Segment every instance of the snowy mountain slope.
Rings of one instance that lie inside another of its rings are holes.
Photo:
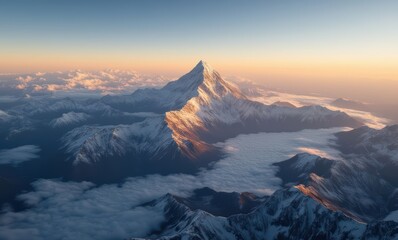
[[[210,162],[219,159],[221,154],[219,148],[211,146],[205,154],[192,159],[182,154],[172,137],[172,133],[164,121],[164,116],[159,117],[150,117],[143,121],[127,125],[87,126],[76,128],[70,131],[62,137],[61,141],[62,145],[62,150],[68,157],[69,161],[73,163],[71,171],[66,173],[67,178],[73,180],[89,180],[97,183],[121,181],[127,177],[149,174],[192,173],[197,171],[201,167],[205,167]],[[190,141],[184,144],[190,144]]]
[[[60,127],[83,122],[89,118],[91,116],[85,113],[73,112],[69,112],[67,113],[62,114],[62,116],[51,121],[50,124],[53,128]]]
[[[128,151],[134,151],[137,153],[149,153],[154,156],[156,155],[173,143],[171,136],[171,132],[166,126],[162,117],[148,118],[147,120],[129,125],[107,126],[85,126],[73,129],[66,134],[62,139],[63,145],[67,152],[73,155],[73,164],[84,163],[92,163],[100,160],[105,156],[112,156],[116,155],[121,156]]]
[[[191,71],[175,81],[170,82],[160,89],[149,88],[145,89],[139,89],[130,95],[118,96],[106,96],[102,98],[102,101],[111,106],[117,108],[121,108],[125,110],[136,111],[137,108],[145,107],[145,111],[162,112],[179,109],[183,107],[191,98],[195,97],[199,94],[201,86],[206,78],[211,77],[210,75],[204,76],[210,71],[211,67],[201,60]],[[217,80],[225,82],[224,81],[219,75]],[[202,88],[202,90],[211,90]],[[225,84],[219,83],[225,86]],[[214,91],[216,89],[210,89]],[[212,92],[216,94],[218,93]]]
[[[336,161],[310,154],[306,153],[300,153],[289,159],[285,161],[275,163],[272,165],[280,167],[275,175],[283,180],[283,184],[287,186],[299,184],[304,184],[309,182],[311,173],[321,177],[328,177],[331,175],[331,171],[332,167],[336,164]]]
[[[382,157],[389,158],[389,160],[395,162],[398,166],[398,125],[391,125],[379,130],[373,129],[365,126],[348,132],[342,132],[337,134],[338,140],[338,146],[344,153],[349,154],[356,154],[369,155],[374,158],[380,158]]]
[[[348,216],[363,222],[368,222],[382,219],[387,216],[390,212],[398,209],[398,200],[396,187],[384,177],[379,175],[380,169],[377,163],[373,164],[369,161],[363,158],[346,158],[343,160],[323,160],[333,162],[328,169],[327,165],[314,167],[311,171],[306,171],[299,173],[286,169],[281,168],[281,172],[285,172],[285,177],[288,173],[301,178],[295,178],[292,184],[298,184],[298,188],[306,194],[326,205],[330,209],[342,211]],[[284,179],[286,183],[290,182],[286,176]],[[319,157],[318,161],[323,161]]]
[[[294,110],[289,106],[269,106],[251,101],[234,85],[224,80],[221,75],[205,62],[201,60],[190,72],[175,81],[171,82],[161,89],[144,89],[136,91],[132,95],[118,96],[105,96],[102,101],[112,106],[119,104],[132,104],[129,111],[135,111],[136,104],[146,108],[146,111],[158,111],[163,108],[163,112],[167,112],[171,119],[175,115],[192,118],[188,121],[192,124],[200,125],[199,121],[205,121],[210,122],[214,120],[232,124],[236,122],[249,119],[252,117],[259,117],[263,119],[276,119],[280,120],[284,118],[297,117],[296,122],[303,122],[311,121],[310,124],[315,124],[314,128],[318,127],[317,124],[340,126],[359,126],[360,123],[352,119],[342,112],[329,110],[320,106],[307,107]],[[327,118],[336,118],[326,122]],[[157,105],[152,110],[151,105]],[[334,119],[335,123],[331,123]]]
[[[163,210],[165,221],[162,227],[159,231],[154,231],[147,239],[264,239],[394,239],[398,238],[398,224],[394,222],[389,221],[366,224],[359,223],[343,215],[342,213],[329,210],[316,201],[300,192],[298,189],[291,188],[277,191],[250,213],[233,215],[229,217],[218,217],[201,210],[192,210],[187,206],[176,200],[176,197],[169,194],[145,205],[148,207],[152,207]]]
[[[290,185],[294,185],[299,184],[298,188],[308,195],[321,202],[331,209],[338,210],[355,219],[366,222],[383,219],[392,212],[398,210],[398,181],[396,175],[398,171],[397,156],[396,152],[398,135],[397,126],[390,126],[381,130],[377,130],[364,127],[350,131],[338,133],[336,142],[337,146],[343,153],[340,160],[331,160],[306,154],[299,154],[288,160],[274,164],[280,167],[277,176],[282,178],[285,184]]]
[[[81,105],[70,98],[58,99],[31,98],[24,99],[23,98],[19,100],[20,104],[10,110],[11,111],[18,115],[33,116],[41,114],[50,112],[63,111],[79,111],[82,107]]]
[[[203,151],[206,142],[211,143],[221,141],[242,133],[290,131],[295,131],[307,128],[317,128],[337,126],[359,126],[361,124],[342,112],[335,112],[319,106],[313,106],[298,108],[270,106],[248,100],[241,91],[221,78],[220,74],[205,63],[201,61],[190,73],[184,76],[188,78],[174,82],[172,86],[176,89],[181,89],[187,86],[197,86],[197,96],[192,98],[179,110],[166,112],[165,120],[170,128],[173,132],[173,138],[185,153],[189,154],[190,149],[185,149],[182,143],[189,139],[192,141],[194,149],[199,152]],[[188,84],[187,79],[192,82]]]
[[[88,101],[89,102],[81,101],[77,101],[73,99],[69,98],[55,99],[43,99],[21,100],[21,104],[9,110],[16,115],[30,117],[39,117],[46,114],[55,114],[73,112],[71,111],[79,112],[92,113],[99,114],[105,116],[119,116],[123,114],[123,113],[107,105],[97,101],[98,102]]]
[[[152,158],[154,153],[169,154],[165,152],[160,153],[158,149],[164,149],[165,141],[171,147],[173,152],[180,152],[185,156],[191,159],[196,159],[210,152],[213,148],[212,143],[224,140],[242,133],[290,131],[295,131],[307,128],[318,128],[342,126],[357,126],[361,124],[342,112],[334,111],[318,106],[310,106],[298,108],[270,106],[248,100],[237,88],[223,79],[218,72],[214,70],[202,60],[195,68],[178,80],[170,83],[160,89],[146,89],[138,91],[128,96],[115,97],[108,96],[98,103],[102,106],[106,103],[113,107],[118,103],[131,103],[132,110],[138,110],[133,105],[138,104],[146,110],[165,110],[176,109],[165,113],[164,122],[167,126],[161,127],[156,127],[163,124],[161,120],[154,121],[148,120],[141,124],[133,124],[129,126],[108,126],[106,131],[100,127],[90,128],[90,132],[96,137],[84,138],[85,134],[79,135],[79,131],[88,131],[87,128],[75,130],[73,134],[67,134],[64,142],[67,150],[75,156],[81,156],[86,150],[85,145],[109,150],[102,150],[94,151],[122,154],[130,149],[145,153]],[[146,136],[149,142],[148,147],[135,146],[136,134],[142,138],[149,133],[146,129],[153,129],[150,133],[167,140],[158,141]],[[86,157],[78,158],[83,162],[96,162],[101,155],[93,152]],[[127,137],[115,145],[115,139],[109,137],[115,129]],[[80,148],[68,146],[74,142],[83,144]],[[169,128],[171,135],[164,128]],[[78,141],[77,136],[83,137]],[[126,150],[119,152],[119,148]],[[149,126],[153,123],[157,126]],[[136,127],[142,125],[146,127]]]

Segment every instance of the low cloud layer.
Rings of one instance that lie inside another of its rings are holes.
[[[333,133],[342,129],[324,129],[320,130],[307,130],[294,133],[265,133],[245,135],[217,144],[222,147],[229,153],[227,157],[215,163],[212,169],[208,170],[203,169],[198,175],[176,174],[164,176],[158,175],[130,178],[122,185],[113,184],[96,187],[91,183],[85,182],[62,182],[58,180],[38,180],[33,185],[35,191],[29,192],[19,196],[20,199],[33,207],[27,211],[15,213],[10,211],[0,216],[0,238],[11,239],[104,239],[121,239],[133,236],[145,236],[150,230],[159,227],[163,217],[160,209],[133,208],[138,205],[168,193],[176,194],[182,196],[188,196],[193,189],[207,186],[219,191],[248,191],[263,195],[272,193],[280,187],[281,181],[275,177],[275,167],[271,166],[272,163],[284,160],[296,154],[299,150],[312,149],[317,149],[337,158],[338,152],[326,146]]]
[[[0,123],[3,122],[5,122],[11,119],[11,116],[7,113],[4,111],[3,112],[0,108]]]
[[[17,165],[23,162],[31,160],[39,157],[38,153],[40,152],[40,148],[38,146],[32,145],[26,145],[22,146],[10,149],[4,149],[0,150],[0,164],[8,164]]]
[[[0,89],[7,89],[12,96],[17,93],[22,94],[34,95],[51,94],[66,96],[70,95],[79,96],[105,94],[128,94],[139,88],[148,87],[160,87],[170,80],[160,76],[152,76],[139,74],[135,72],[109,69],[108,70],[87,72],[82,70],[63,72],[41,73],[18,75],[4,75],[0,76]]]
[[[342,111],[364,123],[365,124],[370,127],[379,129],[385,127],[389,123],[388,119],[376,116],[369,112],[337,107],[332,105],[332,102],[336,99],[331,98],[316,96],[301,95],[272,91],[261,89],[256,88],[256,92],[250,96],[252,100],[261,102],[268,105],[272,104],[276,102],[288,102],[292,104],[297,107],[309,105],[320,105],[328,108],[335,111]],[[253,88],[248,87],[252,90]]]

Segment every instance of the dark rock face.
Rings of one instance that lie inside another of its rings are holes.
[[[264,197],[261,198],[251,193],[246,192],[242,193],[232,192],[233,193],[222,192],[218,192],[213,190],[209,188],[202,188],[194,191],[192,196],[185,198],[175,196],[174,198],[179,202],[183,204],[193,211],[199,209],[207,212],[213,215],[218,216],[222,216],[226,217],[232,215],[242,213],[248,213],[251,211],[261,203],[264,201]]]
[[[288,160],[272,164],[279,167],[279,169],[276,176],[282,179],[284,185],[293,185],[307,183],[310,179],[310,174],[315,174],[320,177],[327,178],[331,176],[331,170],[333,166],[336,162],[332,160],[309,154],[304,153],[302,154],[298,154]]]

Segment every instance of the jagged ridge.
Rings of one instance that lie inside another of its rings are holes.
[[[341,213],[329,210],[311,198],[306,196],[297,189],[291,188],[289,189],[279,190],[250,213],[244,214],[233,215],[229,217],[218,217],[201,210],[192,210],[179,201],[173,196],[168,194],[161,198],[150,203],[147,207],[155,207],[163,210],[165,221],[161,230],[153,232],[147,239],[261,239],[367,239],[371,238],[376,239],[392,239],[397,237],[398,231],[398,223],[388,221],[369,224],[362,224],[348,218]]]
[[[147,110],[165,109],[164,124],[171,132],[165,131],[163,127],[153,129],[161,129],[161,132],[155,132],[161,139],[169,139],[164,141],[150,141],[154,149],[168,149],[177,145],[177,150],[190,159],[198,159],[214,150],[213,143],[230,138],[242,133],[295,131],[307,128],[318,128],[344,126],[356,126],[361,124],[342,112],[332,111],[319,106],[313,106],[297,108],[270,106],[248,100],[241,91],[224,80],[217,71],[213,70],[209,65],[201,61],[188,73],[177,80],[168,84],[161,89],[145,89],[128,96],[109,97],[100,100],[114,107],[115,102],[131,103],[132,109],[139,103],[150,101],[150,105]],[[124,128],[126,132],[125,137],[126,142],[135,143],[135,135],[144,136],[146,130],[154,122],[145,120],[143,124],[133,124],[129,126],[115,126],[114,129]],[[76,156],[76,150],[82,152],[77,148],[71,148],[67,145],[71,142],[67,137],[77,135],[68,133],[65,139],[65,149],[73,149]],[[101,126],[90,130],[97,134],[102,133]],[[99,161],[97,159],[90,160],[94,155],[86,155],[87,162]],[[141,134],[138,126],[146,126]],[[87,141],[79,141],[85,144],[94,145]],[[157,152],[147,148],[147,153]],[[114,151],[109,147],[110,155]],[[104,142],[105,149],[108,143]],[[130,143],[124,147],[130,147]]]
[[[298,188],[306,194],[319,201],[331,209],[338,210],[359,221],[366,222],[383,219],[393,211],[398,210],[398,182],[396,176],[398,169],[398,146],[397,142],[398,136],[398,126],[394,125],[377,130],[366,127],[362,127],[351,131],[337,133],[336,147],[343,152],[341,159],[333,160],[306,154],[299,154],[288,160],[274,164],[280,167],[277,176],[283,179],[286,185],[298,185]]]

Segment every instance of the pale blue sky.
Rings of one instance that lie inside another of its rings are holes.
[[[357,0],[311,1],[307,0],[263,1],[187,1],[173,0],[77,1],[44,0],[30,1],[13,0],[0,2],[0,72],[24,72],[34,70],[52,70],[72,68],[119,67],[147,71],[154,69],[167,73],[179,73],[203,58],[228,73],[234,74],[239,71],[246,74],[258,75],[262,71],[274,72],[290,70],[292,74],[303,75],[311,69],[317,68],[320,74],[328,69],[340,69],[353,68],[351,76],[357,74],[362,68],[368,71],[373,70],[366,76],[392,79],[398,76],[395,70],[398,53],[398,1],[389,0],[381,1]]]

